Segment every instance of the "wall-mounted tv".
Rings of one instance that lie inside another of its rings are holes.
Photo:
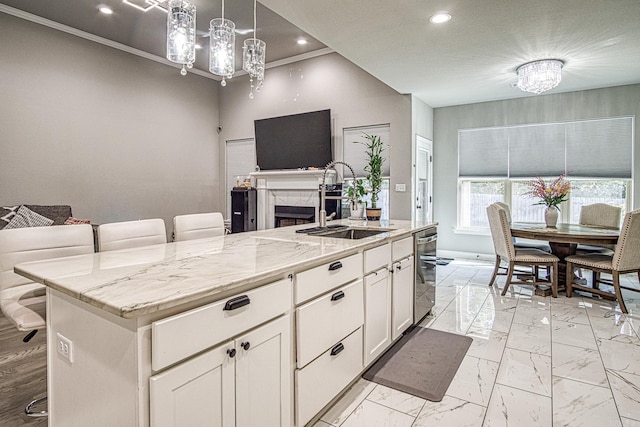
[[[325,165],[333,160],[331,138],[331,120],[330,109],[325,110],[257,120],[254,121],[257,164],[261,170],[271,170],[309,168],[324,168]]]

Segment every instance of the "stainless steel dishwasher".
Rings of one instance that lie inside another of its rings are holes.
[[[417,325],[431,310],[435,304],[436,264],[437,229],[433,228],[419,232],[414,235],[415,284],[414,293],[414,324]]]

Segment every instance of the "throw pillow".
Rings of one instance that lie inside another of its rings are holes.
[[[0,229],[4,228],[11,220],[15,215],[20,205],[15,205],[17,206],[4,206],[0,207]]]
[[[54,221],[39,214],[33,211],[22,205],[18,210],[9,223],[5,227],[5,229],[48,226],[52,225]]]
[[[69,217],[65,220],[64,225],[83,224],[90,224],[90,220],[88,219],[82,219],[71,217]]]

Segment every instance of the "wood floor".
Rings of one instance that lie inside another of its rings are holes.
[[[26,344],[21,339],[27,334],[19,331],[0,313],[0,426],[5,427],[32,426],[47,426],[47,417],[31,418],[24,415],[24,407],[29,401],[46,395],[46,331],[42,329]]]

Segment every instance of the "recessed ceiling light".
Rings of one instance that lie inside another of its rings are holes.
[[[99,4],[101,5],[98,5],[98,9],[101,13],[106,14],[108,15],[113,14],[113,10],[108,6],[103,4]]]
[[[301,45],[305,45],[309,42],[306,39],[302,38],[301,38],[297,40],[297,44]]]
[[[449,21],[453,18],[452,17],[448,12],[438,12],[429,18],[430,22],[435,24],[444,23]]]

